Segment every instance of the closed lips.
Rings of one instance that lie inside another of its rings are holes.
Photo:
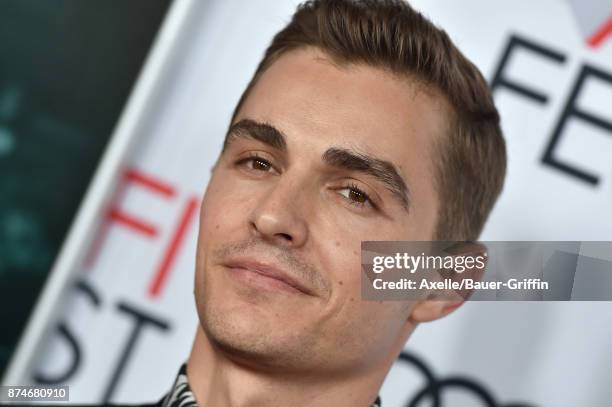
[[[298,279],[279,268],[275,266],[250,259],[242,259],[238,260],[233,260],[226,263],[225,266],[230,268],[243,269],[271,278],[278,280],[308,295],[313,295],[312,291],[302,282]]]

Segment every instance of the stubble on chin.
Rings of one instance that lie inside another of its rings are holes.
[[[241,365],[258,370],[267,370],[271,372],[287,374],[293,372],[304,372],[318,358],[317,343],[306,333],[299,334],[292,332],[290,326],[282,323],[277,324],[286,328],[282,331],[271,332],[270,328],[260,323],[254,318],[250,316],[242,316],[245,320],[239,321],[222,312],[218,312],[213,305],[209,305],[200,315],[200,324],[211,346],[225,357]]]

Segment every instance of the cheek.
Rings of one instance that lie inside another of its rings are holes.
[[[361,288],[361,241],[357,240],[347,243],[343,243],[348,246],[343,250],[338,250],[342,248],[337,246],[335,252],[339,258],[340,263],[336,269],[338,270],[337,281],[338,288],[343,291],[346,295],[350,296],[351,301],[354,297],[356,301],[360,298]]]
[[[209,184],[203,199],[200,216],[200,233],[207,238],[213,239],[217,236],[222,236],[245,222],[245,214],[247,214],[249,209],[249,200],[240,194],[240,190],[230,178],[222,173],[214,175]]]
[[[338,330],[348,334],[371,329],[386,332],[396,332],[401,319],[402,311],[397,309],[397,304],[386,302],[366,301],[362,300],[361,288],[362,284],[361,245],[362,240],[406,240],[406,236],[416,236],[417,232],[410,232],[413,227],[408,220],[404,222],[379,222],[375,225],[366,226],[360,223],[329,221],[323,230],[325,238],[317,239],[321,242],[317,252],[325,254],[326,261],[322,268],[327,272],[333,288],[329,306],[329,314],[335,314],[337,318]],[[373,337],[379,336],[375,333]]]
[[[342,226],[338,225],[335,230],[329,230],[324,239],[320,239],[321,245],[317,252],[323,254],[326,261],[321,266],[322,271],[325,271],[331,284],[331,295],[328,305],[328,315],[335,315],[341,319],[335,323],[342,325],[351,325],[357,321],[360,312],[361,294],[361,243],[360,234],[353,234],[344,232],[338,233]],[[345,327],[349,332],[353,327],[347,326]],[[345,329],[339,326],[340,331]]]
[[[215,199],[214,194],[209,193],[210,189],[205,196],[201,206],[200,219],[200,234],[205,236],[208,239],[214,238],[216,234],[215,231],[220,229],[221,225],[220,222],[223,222],[227,218],[219,216],[219,207],[221,206]]]
[[[327,272],[329,279],[332,283],[334,295],[341,302],[359,301],[361,297],[361,278],[362,274],[361,259],[361,242],[368,240],[406,240],[406,225],[379,219],[375,221],[349,217],[346,212],[342,212],[320,217],[324,220],[317,225],[312,225],[314,232],[311,239],[314,251],[324,260],[321,264],[321,269]]]
[[[402,338],[402,334],[407,322],[407,317],[392,304],[388,302],[364,301],[361,296],[359,292],[354,296],[350,295],[348,300],[337,315],[335,326],[327,331],[333,331],[331,340],[338,354],[359,355],[361,364],[370,365],[388,357],[390,350],[395,348],[398,341]]]
[[[361,225],[351,225],[345,214],[334,214],[335,216],[322,216],[325,212],[321,210],[318,217],[318,222],[310,224],[311,231],[310,240],[310,250],[312,255],[319,258],[318,265],[322,272],[326,274],[332,286],[332,295],[342,297],[352,297],[357,300],[360,293],[361,251],[361,236],[365,236],[362,230],[356,231]],[[322,208],[327,210],[329,215],[329,208]],[[340,222],[337,220],[345,220]]]
[[[203,274],[206,267],[205,263],[212,259],[211,252],[222,243],[220,239],[226,239],[237,226],[239,220],[234,214],[239,213],[234,205],[231,204],[231,194],[228,194],[226,186],[218,182],[219,176],[214,176],[210,181],[202,201],[200,212],[200,217],[196,257],[196,282],[202,283],[198,280],[203,278]]]

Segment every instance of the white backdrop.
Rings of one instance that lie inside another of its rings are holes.
[[[82,270],[79,284],[72,292],[56,334],[47,339],[30,380],[41,382],[62,382],[70,385],[71,402],[137,402],[157,400],[169,387],[177,369],[188,355],[197,322],[192,293],[198,206],[229,121],[230,114],[273,34],[287,22],[298,1],[217,0],[201,3],[190,18],[193,23],[170,70],[166,72],[145,129],[138,136],[138,146]],[[506,186],[481,239],[486,240],[608,240],[612,238],[612,70],[612,4],[608,1],[553,0],[500,2],[482,0],[416,0],[411,3],[445,29],[494,86],[508,147],[509,165]],[[612,303],[469,303],[448,318],[418,328],[405,349],[425,362],[439,379],[453,376],[476,381],[502,404],[520,401],[533,406],[605,406],[611,403],[612,350]],[[425,384],[424,377],[412,365],[397,363],[381,391],[384,407],[402,406]],[[463,387],[443,392],[444,406],[486,406]]]

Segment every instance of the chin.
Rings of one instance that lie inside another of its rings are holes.
[[[234,312],[215,312],[214,307],[209,307],[199,322],[208,340],[217,350],[222,352],[230,359],[241,364],[251,364],[259,368],[268,365],[277,365],[283,358],[283,349],[287,344],[281,345],[283,341],[275,335],[271,335],[269,327],[251,315],[238,315]]]
[[[317,352],[313,342],[306,337],[299,337],[293,334],[296,330],[291,328],[287,323],[280,320],[271,322],[268,318],[253,312],[245,312],[243,307],[222,309],[212,304],[205,304],[209,306],[199,310],[200,324],[209,342],[217,351],[222,352],[224,356],[238,364],[260,370],[270,370],[278,373],[282,370],[287,372],[295,370],[303,371],[316,357]]]

